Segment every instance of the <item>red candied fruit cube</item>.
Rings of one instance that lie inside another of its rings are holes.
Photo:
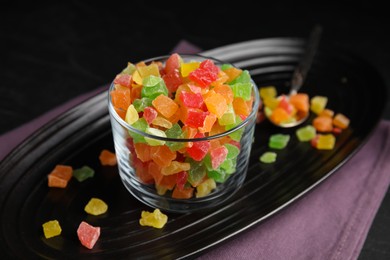
[[[176,69],[178,72],[180,65],[180,61],[181,59],[179,54],[175,53],[174,53],[170,55],[166,62],[166,64],[164,68],[164,72],[167,74],[174,72]]]
[[[185,171],[183,171],[176,174],[176,176],[177,180],[176,178],[176,185],[177,189],[182,190],[183,190],[188,178],[188,173]]]
[[[202,95],[199,93],[192,93],[184,91],[182,91],[179,97],[181,101],[186,107],[195,108],[200,108],[202,107],[204,103]]]
[[[92,249],[97,241],[100,235],[100,227],[95,227],[91,225],[90,225],[86,222],[82,221],[79,226],[77,230],[77,234],[81,244],[89,249]]]
[[[196,141],[198,142],[193,142],[193,144],[192,146],[187,148],[187,152],[191,158],[197,161],[201,161],[206,155],[210,147],[211,146],[209,141]],[[196,138],[200,138],[204,137],[204,134],[200,133],[198,133],[193,137]]]
[[[131,86],[132,76],[127,74],[119,74],[115,77],[114,82],[114,84],[118,84],[122,86],[130,88]]]
[[[218,77],[219,68],[212,61],[208,59],[205,60],[200,63],[200,67],[193,71],[188,75],[189,79],[195,82],[201,87],[206,87],[216,80]]]
[[[210,153],[212,166],[213,169],[217,169],[220,165],[226,158],[228,153],[228,149],[224,146],[221,146],[217,148],[212,150]]]
[[[172,93],[176,91],[181,84],[183,84],[183,80],[182,79],[179,71],[177,70],[173,70],[173,71],[166,74],[162,77],[167,87],[169,92]]]
[[[157,117],[158,113],[154,108],[150,107],[146,107],[145,109],[144,107],[144,111],[143,116],[149,125],[151,124],[153,120]]]
[[[283,109],[289,114],[291,114],[293,111],[293,107],[289,102],[286,97],[286,96],[283,95],[280,100],[278,106],[279,107]]]
[[[199,67],[210,72],[215,75],[216,75],[214,80],[216,80],[217,76],[219,72],[219,70],[218,66],[216,66],[212,60],[208,59],[207,59],[203,61],[202,61]]]
[[[191,108],[189,108],[187,112],[187,117],[184,123],[184,124],[194,128],[203,127],[205,119],[209,113],[210,112],[206,112],[199,110]]]

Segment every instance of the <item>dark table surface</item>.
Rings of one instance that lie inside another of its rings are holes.
[[[387,8],[372,1],[340,1],[336,3],[305,3],[294,1],[281,1],[259,2],[255,5],[239,0],[236,6],[230,3],[190,2],[186,5],[181,4],[177,5],[161,2],[153,5],[145,1],[134,1],[126,4],[103,0],[101,4],[92,4],[86,1],[46,2],[37,2],[22,3],[11,1],[0,8],[0,135],[81,94],[110,82],[115,74],[123,68],[128,61],[136,61],[169,53],[180,40],[184,39],[205,50],[243,41],[273,37],[306,37],[314,24],[321,24],[324,29],[323,36],[325,40],[349,49],[368,61],[381,73],[388,87],[390,88],[390,16],[385,12]],[[358,260],[371,259],[390,259],[390,192],[388,191],[375,218]],[[388,105],[383,115],[385,119],[390,119],[390,108]]]

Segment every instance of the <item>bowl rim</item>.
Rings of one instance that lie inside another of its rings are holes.
[[[108,109],[110,114],[117,122],[128,130],[136,133],[148,138],[162,141],[173,142],[191,142],[206,141],[223,137],[235,132],[249,124],[252,120],[255,126],[256,117],[260,103],[260,99],[257,85],[251,77],[252,91],[254,98],[252,109],[250,113],[244,120],[234,127],[228,130],[218,134],[214,135],[197,138],[175,138],[163,137],[150,134],[137,129],[133,127],[120,117],[115,110],[111,100],[110,92],[114,89],[115,84],[112,81],[109,88],[107,93],[108,105]],[[213,57],[196,54],[182,54],[178,53],[180,57],[190,59],[191,57],[195,57],[205,59],[209,59],[213,61],[217,61],[219,63],[232,65],[233,67],[241,69],[230,62],[226,62],[219,59]],[[144,62],[147,64],[153,61],[159,61],[168,59],[172,54],[167,54],[169,55],[164,55],[146,59],[138,62]]]

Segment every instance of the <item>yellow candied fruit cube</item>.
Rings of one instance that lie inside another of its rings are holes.
[[[264,99],[269,98],[276,98],[277,94],[277,91],[275,87],[273,86],[269,86],[265,87],[261,87],[259,91],[260,97],[260,98]]]
[[[138,71],[139,70],[135,70],[133,74],[132,75],[132,80],[138,85],[142,85],[143,83],[143,79]]]
[[[151,75],[158,77],[160,77],[159,68],[157,63],[151,63],[150,65],[144,66],[137,66],[137,71],[138,71],[141,78],[145,78]]]
[[[89,202],[87,204],[84,209],[88,214],[95,215],[95,216],[103,214],[107,212],[108,208],[107,204],[102,200],[97,198],[91,198]]]
[[[62,230],[60,225],[58,221],[59,220],[53,220],[45,222],[43,225],[42,225],[45,238],[49,238],[57,236],[61,234]]]
[[[315,96],[311,98],[310,103],[310,107],[311,111],[318,115],[325,109],[327,104],[328,98],[324,96]]]
[[[197,198],[206,196],[211,193],[211,191],[215,189],[216,187],[216,182],[214,181],[215,180],[210,178],[199,184],[196,188],[196,196]]]
[[[161,170],[161,174],[166,175],[170,175],[178,173],[182,171],[186,171],[190,170],[190,163],[180,162],[176,161],[172,161],[170,165],[167,166],[162,168]]]
[[[139,118],[138,112],[136,110],[133,104],[131,104],[128,108],[126,113],[125,120],[127,123],[131,125],[136,122]]]
[[[181,73],[182,77],[187,77],[192,71],[196,69],[200,66],[200,62],[190,62],[186,63],[182,63],[181,66]]]
[[[152,212],[144,211],[143,210],[141,214],[141,218],[139,221],[140,225],[143,226],[150,226],[156,228],[161,228],[166,224],[168,219],[167,215],[163,214],[159,209],[156,209]]]
[[[267,107],[272,110],[276,108],[278,106],[279,102],[279,100],[277,98],[273,97],[267,97],[263,99],[264,106]]]
[[[331,150],[334,148],[336,139],[334,135],[332,134],[320,134],[318,139],[316,148],[320,150]]]
[[[172,127],[172,123],[168,120],[160,116],[157,116],[152,122],[153,125],[162,127],[168,129],[170,129]]]

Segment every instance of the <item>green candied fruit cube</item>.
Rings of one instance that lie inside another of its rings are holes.
[[[164,131],[161,130],[156,128],[148,127],[147,127],[145,131],[145,133],[155,136],[162,137],[167,137]],[[148,137],[144,137],[146,142],[147,143],[152,146],[156,146],[163,145],[166,143],[164,142],[166,141],[153,138]]]
[[[72,175],[80,182],[82,182],[89,178],[90,178],[94,177],[95,171],[90,167],[88,166],[84,166],[78,169],[73,170]]]
[[[234,84],[229,84],[232,90],[233,94],[235,98],[241,98],[245,100],[250,100],[251,98],[252,87],[252,83],[251,82],[243,83],[239,82]]]
[[[234,159],[226,159],[220,166],[221,169],[225,170],[226,174],[230,175],[231,174],[235,172],[236,170],[237,158],[232,158]]]
[[[311,125],[309,125],[301,127],[296,130],[296,135],[299,141],[304,142],[312,140],[316,135],[316,131],[315,127]]]
[[[224,71],[225,70],[234,67],[230,64],[222,64],[221,66],[221,70]]]
[[[251,83],[251,78],[250,74],[248,70],[243,70],[241,74],[239,76],[229,83],[229,85],[233,85],[237,83]]]
[[[269,145],[270,148],[277,149],[284,149],[287,145],[290,139],[290,135],[288,134],[274,134],[270,136],[268,145]]]
[[[240,141],[240,140],[245,129],[245,127],[241,127],[241,128],[234,131],[233,133],[229,134],[229,136],[232,140],[236,141]],[[227,125],[225,126],[225,130],[227,131],[235,127],[241,123],[242,121],[242,119],[238,116],[236,116],[236,122],[233,124]]]
[[[219,125],[224,126],[234,124],[236,123],[236,117],[233,106],[230,104],[229,104],[227,109],[225,113],[223,114],[221,118],[218,119],[218,121]]]
[[[227,143],[223,145],[227,148],[228,152],[226,158],[227,159],[233,159],[237,157],[240,152],[240,150],[237,146]]]
[[[133,105],[137,112],[143,112],[146,107],[148,107],[152,106],[152,99],[144,97],[144,98],[139,99],[135,99],[133,102]]]
[[[166,96],[168,96],[168,90],[163,79],[161,77],[153,76],[155,75],[151,75],[146,77],[143,79],[143,87],[141,91],[141,97],[145,97],[149,98],[153,100],[154,99],[158,96],[162,94]]]
[[[223,169],[220,168],[216,170],[212,170],[207,172],[207,176],[212,179],[216,182],[221,183],[225,182],[227,178],[228,177],[226,173]]]
[[[264,163],[272,163],[276,161],[277,155],[275,152],[267,152],[263,153],[260,157],[259,160]]]
[[[147,121],[143,118],[141,118],[136,121],[136,122],[132,124],[132,127],[140,131],[145,132],[148,126],[148,125]],[[146,143],[144,136],[140,134],[130,130],[128,132],[131,137],[133,138],[133,142],[136,143]]]
[[[129,61],[126,68],[122,70],[121,74],[125,74],[132,75],[136,69],[136,66],[130,62]]]
[[[183,132],[179,124],[175,123],[171,128],[166,130],[165,133],[168,138],[174,138],[178,139],[183,138]],[[167,141],[166,144],[170,149],[170,150],[174,152],[179,150],[183,148],[185,145],[185,143],[183,142],[177,142]]]
[[[201,163],[196,161],[191,158],[187,157],[185,161],[189,163],[190,163],[190,169],[188,172],[188,182],[193,186],[195,186],[200,183],[207,173],[206,172],[206,167]]]
[[[204,157],[202,161],[204,166],[205,166],[208,171],[216,170],[214,168],[213,170],[211,159],[211,157],[209,153],[207,153],[205,157]]]

